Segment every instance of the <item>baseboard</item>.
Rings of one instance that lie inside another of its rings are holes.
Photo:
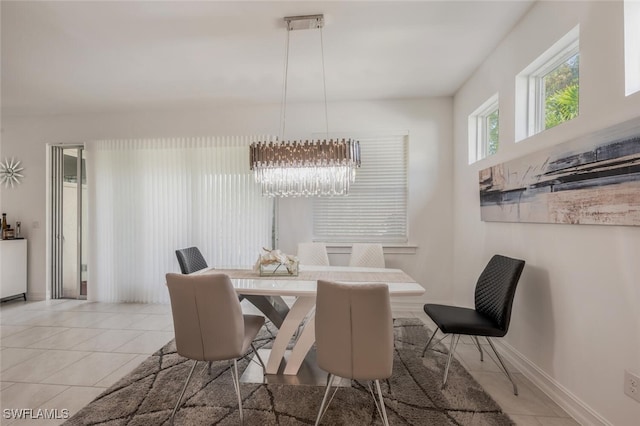
[[[584,426],[614,426],[599,414],[553,378],[525,357],[502,339],[495,339],[493,340],[500,348],[500,353],[521,373],[564,410],[580,424]]]
[[[27,301],[38,301],[45,300],[47,299],[46,295],[47,296],[45,292],[27,292]]]

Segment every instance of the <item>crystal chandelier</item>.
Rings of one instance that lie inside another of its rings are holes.
[[[254,143],[250,148],[251,168],[254,172],[256,181],[260,183],[263,195],[284,197],[291,196],[334,195],[343,195],[349,192],[350,185],[355,179],[356,168],[360,166],[360,149],[358,141],[344,140],[326,140],[322,141]]]
[[[256,181],[260,183],[263,195],[272,197],[321,196],[346,195],[355,179],[356,168],[360,166],[360,146],[358,140],[326,140],[259,142],[250,145],[250,167],[253,171]],[[322,48],[322,28],[324,24],[323,14],[306,16],[284,17],[287,27],[284,87],[282,111],[281,135],[284,137],[286,118],[287,80],[288,74],[289,35],[292,30],[319,29]],[[324,68],[324,56],[322,51],[322,69],[324,88],[325,116],[328,135],[328,122],[326,88]]]

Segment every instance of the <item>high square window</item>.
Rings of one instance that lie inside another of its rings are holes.
[[[469,126],[468,130],[469,138],[469,164],[494,154],[498,151],[499,145],[499,101],[497,93],[485,102],[469,116]]]
[[[627,96],[640,91],[640,0],[625,0],[624,5],[624,21],[625,43],[625,93]]]
[[[517,76],[516,85],[516,92],[520,103],[525,105],[517,116],[519,122],[516,126],[516,139],[520,140],[561,124],[574,118],[579,115],[579,65],[580,61],[579,44],[579,26],[575,28],[557,42]]]

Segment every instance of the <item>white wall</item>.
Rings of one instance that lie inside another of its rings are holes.
[[[75,143],[108,138],[135,138],[222,135],[272,134],[278,129],[280,105],[248,107],[234,107],[204,111],[151,111],[147,112],[45,117],[3,117],[2,150],[0,156],[14,156],[22,160],[25,167],[25,182],[15,189],[2,191],[0,203],[8,213],[11,220],[22,220],[25,234],[29,240],[29,296],[43,299],[48,291],[46,287],[46,143]],[[418,246],[414,254],[392,254],[386,257],[389,266],[401,267],[427,288],[429,300],[447,300],[451,298],[452,214],[452,98],[339,103],[329,105],[331,131],[410,131],[409,167],[409,217],[410,243]],[[311,240],[311,199],[284,199],[280,204],[280,248],[295,253],[297,242]],[[291,137],[308,137],[311,132],[321,132],[324,127],[324,104],[319,104],[289,105],[287,115],[287,135]],[[336,262],[344,263],[347,255],[331,255]],[[40,227],[34,228],[34,222],[38,222]]]
[[[501,253],[524,259],[527,263],[514,303],[511,327],[506,339],[510,355],[523,371],[549,392],[584,424],[637,425],[640,418],[640,404],[623,394],[623,369],[640,370],[640,227],[539,224],[487,223],[480,221],[478,171],[492,165],[539,150],[640,115],[640,94],[624,97],[623,7],[621,2],[538,2],[458,92],[454,99],[454,263],[465,267],[454,269],[455,301],[472,306],[475,279],[493,253]],[[515,76],[576,24],[580,24],[580,117],[518,143],[514,143],[514,104]],[[472,165],[468,164],[467,118],[470,113],[496,91],[500,97],[500,149],[497,154]]]

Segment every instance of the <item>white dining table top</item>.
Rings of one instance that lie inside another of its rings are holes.
[[[297,279],[290,277],[279,279],[271,277],[259,277],[253,278],[230,278],[237,293],[247,295],[268,295],[291,296],[316,296],[317,280]],[[307,272],[343,272],[355,273],[360,272],[369,274],[380,273],[383,278],[385,273],[398,273],[403,271],[398,269],[337,266],[300,265],[300,270]],[[413,296],[419,296],[425,293],[424,287],[414,281],[409,282],[385,282],[389,287],[390,297]],[[222,267],[204,269],[199,273],[223,273],[225,269],[234,270],[248,268],[230,267],[223,268]],[[340,282],[359,284],[364,282],[345,281],[340,280]],[[368,283],[385,281],[367,281]]]

